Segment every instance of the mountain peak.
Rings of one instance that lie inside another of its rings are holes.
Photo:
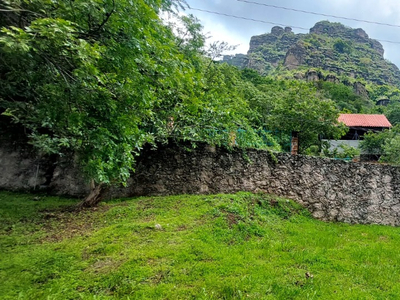
[[[340,23],[334,22],[324,21],[320,21],[313,26],[310,30],[310,34],[323,35],[333,38],[338,38],[347,39],[352,41],[356,43],[364,44],[368,44],[375,50],[383,57],[384,51],[382,44],[376,40],[370,39],[368,35],[362,28],[358,28],[354,29],[346,26]]]
[[[370,38],[366,32],[360,28],[353,29],[340,23],[325,21],[320,21],[311,28],[308,34],[295,34],[290,27],[283,28],[279,26],[272,27],[271,32],[251,37],[249,50],[247,55],[223,57],[225,62],[241,67],[252,68],[265,75],[278,73],[286,70],[291,71],[303,71],[312,68],[320,69],[336,76],[346,76],[355,80],[361,79],[378,85],[387,84],[400,86],[400,71],[395,65],[384,59],[384,49],[380,42]]]

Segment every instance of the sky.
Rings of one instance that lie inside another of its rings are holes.
[[[370,38],[380,40],[385,50],[385,58],[394,63],[400,68],[400,0],[280,0],[185,0],[191,8],[205,10],[259,20],[266,22],[277,23],[292,27],[294,33],[308,33],[308,30],[299,29],[295,27],[310,29],[317,21],[327,20],[333,22],[339,22],[349,27],[364,29]],[[255,35],[269,33],[274,25],[213,14],[190,9],[186,9],[186,13],[195,15],[204,27],[204,32],[209,37],[209,42],[216,41],[224,41],[232,45],[239,45],[233,53],[247,53],[249,46],[250,38]],[[322,14],[359,20],[350,20],[312,14],[308,14],[295,11],[275,8],[270,6],[276,6]],[[362,22],[360,20],[389,24],[394,26],[387,26],[370,23]],[[255,2],[266,5],[258,5],[248,2]],[[389,43],[383,41],[390,41],[398,43]]]

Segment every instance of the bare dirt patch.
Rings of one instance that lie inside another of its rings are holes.
[[[124,261],[122,260],[117,261],[111,258],[107,258],[105,259],[96,261],[96,262],[85,270],[85,271],[97,274],[107,273],[111,271],[120,267]]]
[[[228,212],[226,214],[226,219],[228,223],[228,225],[230,228],[235,225],[238,224],[238,223],[241,219],[241,217],[236,214]]]
[[[70,207],[66,209],[58,210],[45,210],[41,211],[43,228],[47,234],[42,240],[42,242],[57,242],[77,236],[85,236],[92,232],[96,224],[96,222],[99,218],[98,214],[103,214],[111,208],[107,205],[102,205],[102,206],[80,210],[76,209],[76,207]]]

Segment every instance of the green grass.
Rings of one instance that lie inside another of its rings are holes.
[[[398,299],[400,294],[400,229],[390,227],[325,223],[312,219],[306,210],[291,201],[264,194],[239,193],[234,195],[154,197],[117,200],[101,204],[97,209],[79,212],[68,209],[77,200],[0,192],[0,299]],[[156,229],[155,224],[160,224],[163,229]]]

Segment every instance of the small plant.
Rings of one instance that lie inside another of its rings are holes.
[[[355,157],[360,155],[360,149],[344,144],[340,144],[338,147],[333,149],[334,150],[329,149],[329,145],[324,147],[322,152],[323,156],[332,158],[345,159],[352,159]]]
[[[321,153],[320,147],[317,145],[313,145],[311,146],[305,150],[304,154],[306,155],[313,156],[319,156]]]

